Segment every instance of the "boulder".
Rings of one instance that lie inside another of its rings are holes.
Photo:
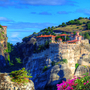
[[[16,83],[11,81],[11,78],[8,74],[10,73],[0,73],[0,90],[10,90],[8,89],[12,90],[16,89],[14,90],[35,90],[34,86],[34,82],[33,84],[32,80],[29,80],[29,84],[28,82],[27,85],[20,84],[20,85]]]
[[[33,80],[35,85],[36,90],[56,90],[57,89],[56,85],[63,82],[62,81],[62,80],[66,81],[66,80],[71,78],[71,72],[68,68],[66,64],[61,64],[63,65],[58,64],[60,65],[56,65],[50,68],[50,69],[39,75]]]
[[[88,72],[90,72],[90,67],[88,66],[83,65],[79,65],[79,66],[76,71],[75,74],[76,77],[83,77],[83,73],[84,74]]]

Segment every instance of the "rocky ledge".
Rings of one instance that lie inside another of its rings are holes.
[[[27,85],[21,84],[16,83],[11,81],[11,76],[10,78],[9,73],[0,73],[0,90],[35,90],[33,81],[29,80],[29,84],[28,82]]]

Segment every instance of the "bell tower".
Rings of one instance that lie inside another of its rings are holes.
[[[2,26],[4,31],[5,35],[7,34],[7,26]]]

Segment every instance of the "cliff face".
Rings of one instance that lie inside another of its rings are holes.
[[[2,26],[3,28],[4,29],[0,28],[0,66],[5,66],[6,64],[5,58],[6,59],[8,59],[8,53],[6,52],[7,46],[7,41],[8,37],[7,39],[7,33],[6,32],[7,26]]]
[[[68,44],[63,44],[63,45],[56,43],[58,44],[50,44],[50,48],[46,50],[43,51],[43,52],[36,54],[31,54],[33,55],[29,57],[23,61],[24,66],[26,63],[26,68],[28,71],[29,69],[33,77],[32,80],[34,81],[36,89],[38,90],[40,89],[44,90],[44,88],[48,88],[52,86],[53,85],[57,84],[57,83],[61,82],[62,79],[67,79],[65,80],[73,78],[73,76],[75,72],[75,64],[78,63],[85,53],[86,58],[87,56],[87,59],[90,53],[90,46],[88,40],[81,40],[83,41],[79,44],[69,45],[71,44],[66,45]],[[53,68],[51,65],[52,60],[53,61],[57,63],[58,62],[62,60],[60,59],[67,59],[68,63],[66,64],[58,64],[58,66],[55,70],[56,64]],[[42,73],[44,66],[46,66],[50,69],[47,72],[43,73]],[[52,90],[54,90],[53,88]]]

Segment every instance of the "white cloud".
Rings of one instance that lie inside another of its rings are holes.
[[[18,33],[14,33],[16,32],[12,33],[13,34],[9,37],[16,37],[20,34]]]

